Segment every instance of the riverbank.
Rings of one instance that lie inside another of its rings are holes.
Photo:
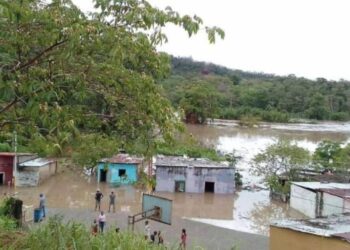
[[[209,250],[228,250],[235,246],[240,250],[269,250],[269,238],[265,236],[241,232],[222,228],[202,223],[189,220],[189,219],[173,216],[173,220],[171,226],[160,223],[150,220],[151,230],[161,230],[164,238],[167,245],[172,246],[177,246],[182,228],[186,228],[188,236],[188,243],[189,249],[195,249],[196,245]],[[89,209],[50,208],[47,211],[49,217],[56,215],[62,215],[64,222],[73,221],[81,222],[82,223],[89,227],[93,219],[97,217],[99,213]],[[127,219],[128,213],[124,212],[117,212],[115,213],[106,213],[107,219],[107,229],[113,230],[117,227],[119,227],[121,231],[128,230]],[[143,230],[144,222],[142,221],[135,225],[135,232],[138,233],[143,234]],[[41,226],[39,224],[34,224],[33,227]]]
[[[323,121],[307,120],[298,120],[288,123],[280,123],[262,122],[262,121],[255,124],[251,127],[260,128],[264,128],[281,130],[298,131],[308,131],[331,132],[350,132],[350,122]],[[208,120],[207,125],[211,126],[234,127],[244,128],[246,126],[241,126],[240,120],[209,119]]]

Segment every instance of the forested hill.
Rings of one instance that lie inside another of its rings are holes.
[[[322,120],[333,120],[344,121],[350,119],[350,81],[329,81],[323,78],[313,80],[292,76],[276,76],[272,74],[257,73],[231,69],[213,64],[193,61],[189,58],[180,58],[172,57],[172,74],[162,82],[166,95],[170,100],[175,108],[183,108],[188,122],[204,122],[208,118],[239,119],[251,119],[275,122],[285,122],[300,118]]]

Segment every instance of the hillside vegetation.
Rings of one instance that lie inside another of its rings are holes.
[[[175,108],[180,108],[184,111],[186,121],[192,123],[204,123],[207,118],[240,119],[252,118],[272,122],[288,122],[294,119],[307,119],[344,121],[350,119],[350,82],[345,80],[332,81],[322,78],[311,80],[292,75],[286,76],[277,76],[270,74],[247,72],[239,70],[233,70],[217,65],[194,61],[189,58],[180,58],[172,57],[172,71],[171,76],[161,82],[165,93]]]

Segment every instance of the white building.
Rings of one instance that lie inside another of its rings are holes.
[[[339,214],[343,213],[350,212],[350,184],[340,183],[332,183],[310,182],[292,182],[291,188],[290,203],[291,207],[312,218],[327,216],[334,214]]]
[[[33,186],[37,186],[43,182],[46,179],[55,174],[56,174],[57,170],[57,161],[43,158],[37,158],[35,159],[23,162],[18,165],[18,169],[16,182],[16,186],[23,187]]]
[[[201,158],[188,158],[173,156],[158,156],[155,163],[156,169],[156,191],[165,192],[180,192],[201,193],[208,192],[226,194],[232,194],[235,190],[235,169],[224,164]]]

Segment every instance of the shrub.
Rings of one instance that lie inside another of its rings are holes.
[[[332,120],[339,121],[345,121],[349,120],[349,114],[345,112],[335,112],[337,113],[333,113],[330,115],[330,119]]]
[[[151,244],[144,240],[143,236],[134,234],[130,232],[121,232],[117,233],[113,230],[107,231],[106,233],[95,236],[91,235],[90,230],[82,224],[74,222],[70,222],[66,224],[62,224],[62,218],[57,216],[49,219],[48,223],[42,225],[37,229],[27,232],[24,236],[19,238],[20,239],[5,242],[4,237],[0,237],[0,245],[7,249],[68,249],[87,250],[110,249],[121,249],[125,250],[146,249],[144,250],[153,249],[165,249],[165,247]]]

